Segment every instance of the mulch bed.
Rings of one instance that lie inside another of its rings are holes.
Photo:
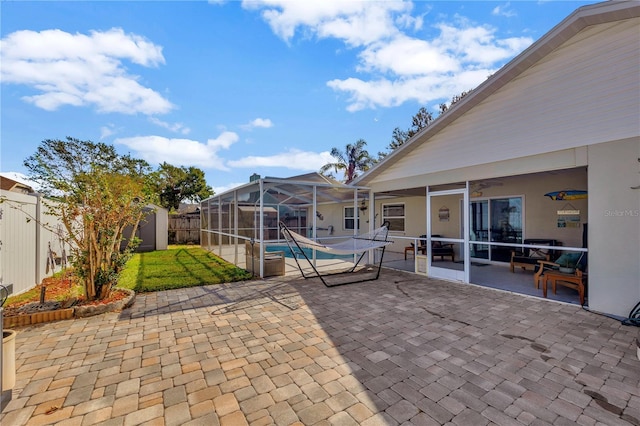
[[[77,279],[71,271],[67,271],[64,275],[45,278],[40,285],[36,286],[32,296],[21,301],[4,305],[4,317],[65,309],[78,306],[94,306],[109,305],[127,298],[131,293],[118,289],[112,290],[110,297],[97,301],[88,301],[81,295],[77,295],[83,291],[79,287]],[[40,304],[40,295],[43,287],[45,287],[45,302]]]

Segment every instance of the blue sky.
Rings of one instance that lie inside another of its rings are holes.
[[[318,170],[325,163],[332,161],[328,151],[363,138],[371,155],[386,150],[394,128],[408,129],[413,115],[423,106],[436,113],[438,105],[476,86],[581,6],[594,1],[434,1],[265,1],[167,2],[163,1],[61,2],[1,2],[0,80],[1,84],[0,171],[25,173],[23,162],[44,139],[62,139],[67,136],[112,144],[120,151],[146,160],[155,167],[164,161],[177,166],[197,166],[205,171],[207,181],[217,193],[247,182],[250,175],[286,177]]]

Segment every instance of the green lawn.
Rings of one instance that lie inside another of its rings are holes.
[[[207,251],[197,246],[169,246],[168,250],[133,254],[132,258],[128,261],[119,279],[118,286],[131,289],[137,292],[148,292],[212,284],[226,283],[251,279],[250,273],[227,262]]]

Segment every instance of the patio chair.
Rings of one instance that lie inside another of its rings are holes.
[[[558,241],[554,239],[526,239],[522,242],[527,245],[549,246],[549,248],[533,248],[525,247],[520,250],[511,250],[510,270],[513,274],[515,271],[515,267],[521,267],[523,271],[529,268],[534,270],[538,267],[538,260],[551,261],[555,260],[556,252],[552,247],[560,245]]]
[[[580,306],[584,305],[587,281],[587,276],[586,272],[587,264],[587,256],[585,252],[571,252],[561,255],[556,262],[551,262],[542,260],[538,261],[539,266],[534,277],[536,288],[542,285],[543,293],[543,297],[547,298],[547,291],[548,285],[550,282],[553,293],[555,294],[557,285],[559,285],[577,290],[579,295]]]
[[[426,235],[422,235],[420,236],[419,245],[417,251],[418,253],[422,254],[426,254]],[[407,253],[410,252],[414,253],[415,256],[416,252],[415,244],[411,243],[410,246],[405,247],[404,250],[404,255],[405,261],[407,258]]]
[[[453,243],[445,243],[438,241],[432,241],[431,248],[432,262],[435,260],[435,256],[440,256],[440,260],[444,260],[444,257],[451,257],[451,261],[455,263],[455,252]],[[432,235],[432,237],[439,238],[445,238],[440,235]]]
[[[547,291],[547,284],[550,282],[555,295],[557,285],[563,286],[575,289],[579,292],[580,305],[584,305],[587,286],[587,278],[588,256],[588,252],[565,252],[554,262],[539,260],[539,265],[536,269],[534,276],[534,283],[537,289],[542,283],[543,292],[543,296],[546,297]],[[588,248],[588,224],[583,224],[582,241],[582,248]]]

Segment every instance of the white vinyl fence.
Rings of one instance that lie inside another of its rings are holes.
[[[40,283],[42,279],[62,269],[64,265],[65,256],[70,255],[70,247],[62,239],[66,233],[62,224],[57,217],[47,214],[48,207],[43,204],[42,198],[36,195],[30,195],[6,191],[0,191],[0,257],[0,283],[6,286],[12,284],[14,295],[27,291]],[[51,204],[47,199],[44,203]]]

